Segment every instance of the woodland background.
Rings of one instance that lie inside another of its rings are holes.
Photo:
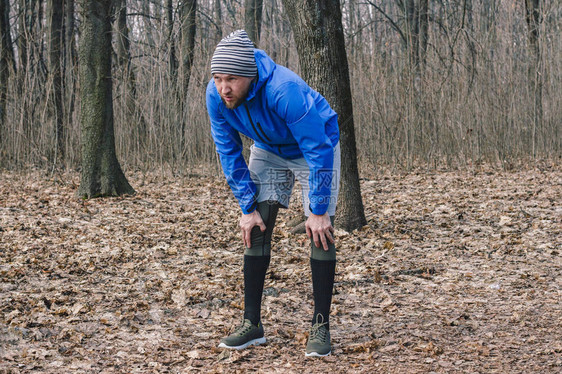
[[[519,160],[561,157],[562,124],[562,7],[559,1],[435,0],[357,1],[344,0],[341,4],[353,98],[354,117],[360,167],[438,165],[458,166],[486,162],[510,164]],[[200,164],[218,168],[204,103],[204,89],[210,77],[209,64],[216,43],[228,32],[244,27],[245,0],[205,0],[180,2],[171,0],[115,1],[113,69],[116,146],[119,160],[125,170],[173,170],[179,173]],[[79,164],[80,112],[77,71],[78,28],[81,22],[81,2],[54,0],[2,0],[2,55],[0,67],[0,167],[13,169],[32,166],[47,168],[55,165],[76,168]],[[290,26],[280,0],[265,0],[256,43],[279,63],[299,72],[299,63]],[[188,4],[195,12],[188,23],[185,8]]]

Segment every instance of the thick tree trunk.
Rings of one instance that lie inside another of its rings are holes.
[[[49,71],[53,85],[53,99],[55,119],[56,155],[59,160],[63,160],[65,155],[64,119],[63,108],[63,101],[64,97],[62,83],[62,61],[64,50],[63,6],[63,0],[49,0],[49,7],[50,29],[49,56]]]
[[[81,110],[81,141],[82,161],[81,182],[77,193],[80,197],[87,198],[102,196],[115,196],[135,193],[123,173],[116,156],[113,120],[112,86],[111,69],[111,0],[82,0],[82,22],[80,26],[79,65]]]
[[[195,46],[196,20],[196,14],[197,0],[184,0],[181,5],[180,11],[181,17],[181,48],[180,52],[181,58],[181,86],[179,89],[180,94],[179,101],[182,115],[180,133],[180,142],[182,151],[184,150],[185,140],[185,131],[187,115],[186,116],[187,100],[187,95],[193,63],[194,50]]]
[[[260,36],[262,20],[263,0],[245,0],[245,30],[250,38],[254,43],[256,47],[259,45]]]
[[[351,93],[350,87],[349,74],[341,16],[340,0],[307,0],[302,2],[295,0],[283,0],[284,6],[290,19],[304,79],[325,97],[339,116],[340,132],[340,140],[342,152],[342,165],[340,187],[340,196],[336,221],[338,226],[348,231],[362,227],[366,222],[360,189]]]
[[[10,32],[9,17],[10,8],[8,0],[0,0],[0,36],[1,34],[0,47],[0,144],[2,143],[2,139],[5,126],[4,125],[6,114],[8,87],[10,74],[10,70],[16,71],[14,59],[13,46]]]

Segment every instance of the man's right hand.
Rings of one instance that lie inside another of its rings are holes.
[[[239,225],[242,231],[243,241],[246,248],[251,248],[251,232],[254,226],[258,226],[263,233],[267,229],[260,214],[256,209],[252,213],[246,214],[242,214]]]

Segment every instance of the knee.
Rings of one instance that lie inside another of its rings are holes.
[[[311,239],[311,258],[316,260],[325,261],[335,261],[336,259],[336,248],[334,244],[332,243],[328,243],[328,251],[324,250],[324,248],[322,247],[316,247],[313,241]]]
[[[254,256],[270,256],[271,248],[271,239],[279,207],[278,203],[274,201],[266,201],[258,203],[257,209],[261,216],[267,230],[263,231],[257,226],[252,229],[251,236],[251,247],[245,249],[245,255]]]
[[[323,261],[336,261],[336,249],[335,244],[328,242],[328,248],[327,252],[322,246],[317,248],[312,239],[311,240],[311,253],[310,257],[313,259]],[[334,224],[334,216],[330,216],[330,219],[333,227]]]

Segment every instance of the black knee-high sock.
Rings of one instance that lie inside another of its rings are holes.
[[[270,262],[270,256],[252,256],[244,255],[244,265],[243,269],[244,273],[244,294],[245,292],[244,303],[245,308],[244,315],[244,319],[249,319],[253,324],[257,326],[261,318],[261,304],[266,272]]]
[[[251,247],[245,249],[244,262],[244,278],[245,306],[244,319],[249,319],[254,325],[258,325],[261,319],[261,303],[266,273],[270,262],[271,244],[271,239],[279,206],[278,202],[272,201],[259,202],[257,209],[261,216],[266,226],[265,232],[261,232],[260,228],[256,226],[252,229],[251,236]]]
[[[314,313],[312,323],[314,325],[317,321],[317,315],[322,313],[323,320],[328,328],[329,330],[329,316],[332,297],[333,288],[335,273],[336,260],[319,260],[310,258],[313,288],[314,306]]]

